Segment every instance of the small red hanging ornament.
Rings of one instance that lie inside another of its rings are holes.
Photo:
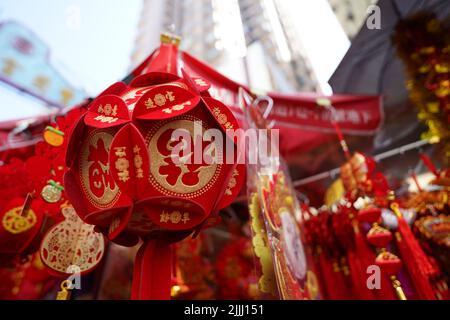
[[[367,237],[367,241],[372,245],[379,248],[383,248],[387,246],[392,239],[393,237],[391,232],[385,228],[375,223],[371,228],[367,234],[366,237]]]

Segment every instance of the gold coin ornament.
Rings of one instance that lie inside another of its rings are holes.
[[[44,141],[45,141],[50,145],[56,147],[57,147],[61,146],[64,142],[64,132],[50,126],[47,126],[43,134]]]
[[[31,209],[27,210],[26,214],[22,216],[22,207],[15,207],[7,212],[4,216],[2,220],[2,224],[5,230],[13,234],[17,234],[25,232],[32,228],[36,224],[37,220],[35,213]]]
[[[65,189],[60,184],[52,180],[49,180],[47,185],[42,189],[41,194],[42,197],[46,202],[51,203],[56,203],[61,200],[62,196],[62,191]]]

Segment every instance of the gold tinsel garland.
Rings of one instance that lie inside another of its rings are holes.
[[[406,84],[411,100],[418,108],[418,118],[427,125],[428,131],[421,137],[432,142],[443,142],[446,160],[450,160],[450,80],[449,76],[450,68],[450,16],[442,20],[437,19],[435,13],[421,12],[399,22],[392,38],[399,56],[404,62],[408,79]]]

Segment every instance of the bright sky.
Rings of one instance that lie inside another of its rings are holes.
[[[331,89],[327,82],[335,70],[350,46],[350,42],[336,17],[333,12],[327,0],[297,0],[288,2],[292,10],[288,10],[294,17],[293,21],[302,40],[302,43],[324,93],[331,94]]]
[[[89,94],[94,95],[100,92],[109,85],[125,76],[128,69],[141,7],[141,0],[38,0],[0,0],[0,20],[16,20],[28,27],[51,48],[52,59],[57,67],[74,85],[84,88]],[[33,101],[26,98],[17,96],[16,91],[2,85],[0,85],[0,120],[31,116],[42,113],[42,108]]]
[[[9,20],[19,21],[35,32],[51,49],[51,59],[61,73],[76,86],[84,88],[92,97],[127,74],[142,2],[138,0],[17,0],[0,0],[0,21]],[[302,39],[303,46],[321,85],[326,94],[331,92],[326,83],[348,48],[349,42],[326,0],[298,0],[292,1],[284,0],[289,7],[296,27]],[[0,121],[10,119],[28,117],[43,113],[43,108],[38,102],[23,96],[19,96],[15,90],[0,84]]]

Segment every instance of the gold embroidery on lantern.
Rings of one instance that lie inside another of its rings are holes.
[[[222,125],[227,129],[233,129],[233,125],[229,122],[227,116],[223,113],[221,112],[220,108],[216,107],[212,110],[212,111],[218,122]]]
[[[194,80],[196,84],[203,87],[207,86],[207,83],[202,79],[196,79]]]
[[[117,174],[119,178],[120,181],[125,182],[129,180],[129,178],[130,180],[128,168],[129,170],[129,161],[125,158],[126,156],[126,147],[116,147],[115,150],[115,154],[118,158],[115,162],[115,168],[119,171]]]
[[[190,165],[187,161],[193,157],[193,152],[196,147],[192,144],[191,154],[179,158],[180,163],[173,163],[173,155],[171,155],[173,148],[168,140],[166,147],[167,154],[163,155],[158,148],[158,142],[160,138],[166,131],[171,130],[184,129],[188,131],[190,136],[194,138],[194,123],[199,119],[186,115],[175,119],[163,122],[147,134],[146,140],[151,158],[149,181],[158,191],[166,195],[173,196],[181,196],[185,198],[194,198],[206,192],[216,181],[220,173],[222,165],[218,164],[197,165],[191,172]],[[173,178],[167,174],[161,174],[159,169],[170,167],[179,172],[175,182],[173,184],[169,183],[168,179]],[[188,184],[182,180],[186,174],[192,174],[194,172],[198,178],[196,183]]]
[[[110,123],[110,124],[115,122],[119,119],[115,117],[113,117],[101,115],[98,116],[93,119],[99,121],[102,123]]]
[[[170,215],[170,220],[173,224],[177,224],[181,221],[182,217],[182,215],[180,211],[173,211]]]
[[[165,105],[166,103],[166,99],[164,95],[162,94],[156,94],[154,98],[154,101],[156,105],[161,106]]]
[[[174,96],[172,91],[167,91],[165,97],[171,102],[173,102],[175,100],[175,96]]]
[[[9,232],[13,234],[17,234],[22,233],[32,228],[36,224],[37,220],[35,213],[30,209],[29,209],[24,216],[21,215],[22,207],[17,207],[8,211],[4,216],[2,220],[2,224],[4,229]]]
[[[174,96],[172,91],[166,91],[166,93],[165,94],[159,93],[154,96],[153,101],[150,97],[146,100],[145,105],[148,109],[154,108],[157,106],[161,107],[165,105],[167,101],[173,102],[175,100],[175,96]]]
[[[107,131],[96,130],[91,132],[82,146],[79,164],[80,179],[82,189],[88,200],[92,205],[98,208],[108,208],[114,205],[120,196],[120,192],[119,187],[114,183],[109,169],[108,154],[113,136]],[[101,155],[101,158],[95,160],[91,158],[93,152]],[[94,191],[92,187],[99,189]]]
[[[117,114],[117,105],[112,106],[112,105],[108,103],[108,104],[98,106],[97,111],[100,115],[99,115],[93,119],[104,123],[113,123],[117,121],[118,119],[119,118],[115,117]]]
[[[234,169],[232,175],[232,176],[229,181],[227,187],[226,192],[225,190],[225,195],[232,195],[232,189],[237,185],[237,181],[236,178],[239,174],[239,171],[236,169]]]
[[[103,114],[106,116],[116,116],[117,114],[117,105],[114,105],[114,107],[111,106],[111,104],[106,104],[105,106],[101,105],[99,105],[98,110],[97,110],[99,114]]]
[[[170,214],[164,211],[163,211],[160,216],[160,222],[166,223],[169,222],[170,218]]]
[[[178,210],[176,210],[172,212],[163,211],[160,215],[160,222],[162,223],[166,223],[179,224],[181,221],[184,225],[185,224],[189,221],[190,221],[190,217],[189,212],[185,212],[183,213]]]
[[[171,114],[173,110],[174,111],[179,111],[184,109],[186,107],[184,106],[189,106],[191,105],[191,101],[187,101],[180,104],[177,104],[171,107],[163,109],[162,111],[166,113]]]
[[[182,222],[185,224],[190,220],[189,213],[190,212],[185,212],[183,215]]]
[[[151,98],[148,98],[145,103],[145,105],[147,108],[148,109],[154,108],[155,106]]]
[[[136,177],[137,179],[141,179],[145,176],[143,176],[143,171],[142,166],[143,162],[142,158],[140,154],[140,150],[141,150],[138,145],[135,145],[133,149],[133,153],[135,154],[134,158],[134,162]]]

